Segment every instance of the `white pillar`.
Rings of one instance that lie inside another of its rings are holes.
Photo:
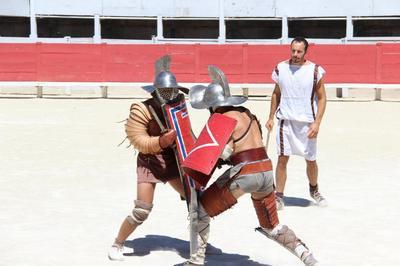
[[[288,42],[288,37],[289,39],[288,32],[288,18],[285,14],[283,17],[282,15],[282,32],[281,43],[283,44],[287,44]]]
[[[157,38],[155,39],[159,40],[164,38],[163,35],[163,28],[162,17],[163,16],[159,15],[157,17]]]
[[[375,100],[380,101],[382,100],[382,89],[380,88],[375,88]]]
[[[101,27],[100,18],[99,14],[95,14],[94,17],[94,31],[93,42],[96,43],[101,43]]]
[[[352,16],[346,16],[346,37],[345,39],[347,40],[353,38],[353,25]]]
[[[39,85],[37,87],[36,85],[37,93],[37,98],[43,98],[43,86]]]
[[[100,86],[101,90],[101,94],[102,98],[108,98],[108,86]]]
[[[349,96],[349,89],[347,87],[344,87],[340,88],[336,88],[336,97],[341,98],[348,98]]]
[[[226,37],[226,30],[224,14],[224,0],[219,0],[219,33],[218,42],[221,43],[225,43]]]
[[[36,19],[35,4],[35,0],[30,0],[30,33],[29,38],[35,40],[36,40],[38,36],[37,35],[37,28]]]

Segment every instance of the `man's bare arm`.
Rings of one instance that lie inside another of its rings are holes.
[[[308,132],[308,137],[311,138],[316,138],[318,134],[321,121],[325,112],[326,106],[326,93],[323,79],[321,79],[318,83],[316,88],[317,102],[318,110],[315,119],[316,120],[312,123]]]
[[[280,102],[281,94],[280,88],[278,84],[275,84],[275,87],[271,97],[270,113],[269,114],[267,122],[265,126],[268,130],[269,131],[271,131],[273,127],[274,123],[274,116],[276,111],[278,107]]]

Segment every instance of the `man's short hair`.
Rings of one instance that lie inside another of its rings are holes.
[[[303,37],[295,37],[291,42],[291,47],[293,43],[296,42],[300,42],[304,43],[305,47],[305,52],[307,52],[308,46],[308,41]]]

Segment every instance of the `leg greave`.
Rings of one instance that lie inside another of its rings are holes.
[[[206,189],[200,198],[200,202],[209,216],[213,217],[219,214],[228,209],[238,202],[229,190],[229,188],[225,185],[221,188],[216,184],[218,183],[213,183],[210,187]]]
[[[255,208],[258,219],[261,227],[263,228],[272,229],[277,225],[279,224],[279,221],[276,206],[275,196],[274,192],[269,193],[265,198],[258,200],[252,198],[254,208]]]
[[[313,255],[306,245],[298,238],[292,230],[285,225],[279,225],[272,230],[265,229],[261,228],[257,228],[257,230],[264,234],[269,238],[275,241],[287,249],[301,260],[304,264],[308,266],[312,266],[317,265],[317,260],[313,256]]]

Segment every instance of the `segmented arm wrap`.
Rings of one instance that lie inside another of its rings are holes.
[[[151,116],[149,111],[147,107],[142,103],[136,103],[132,104],[129,117],[125,125],[125,131],[130,142],[136,149],[140,152],[144,154],[156,154],[160,153],[162,149],[159,144],[159,136],[150,136],[147,131],[149,121],[151,120]]]

